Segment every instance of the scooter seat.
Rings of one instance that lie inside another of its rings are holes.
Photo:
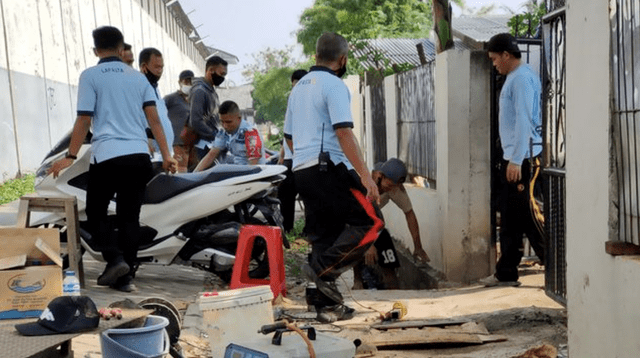
[[[156,204],[196,187],[202,185],[240,176],[258,173],[261,171],[261,167],[246,165],[219,164],[205,171],[194,173],[182,173],[171,175],[164,173],[156,175],[147,185],[144,200],[144,204]]]

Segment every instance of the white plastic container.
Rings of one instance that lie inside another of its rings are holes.
[[[68,296],[80,296],[80,283],[74,271],[68,269],[65,273],[65,277],[63,281],[63,295]]]
[[[200,297],[198,302],[203,318],[203,328],[209,336],[212,357],[223,357],[228,344],[233,342],[253,340],[260,336],[258,332],[263,325],[274,323],[272,307],[273,294],[269,285],[231,290],[221,292],[216,296]]]

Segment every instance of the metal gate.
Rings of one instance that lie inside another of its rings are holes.
[[[563,305],[567,304],[566,277],[566,252],[565,189],[566,185],[565,174],[566,134],[565,96],[566,82],[566,31],[565,0],[552,1],[547,1],[547,14],[543,19],[542,33],[543,39],[543,128],[544,154],[543,165],[545,216],[545,228],[547,239],[547,245],[545,269],[545,288],[547,295]]]

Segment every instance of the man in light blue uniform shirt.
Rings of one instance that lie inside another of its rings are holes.
[[[196,172],[209,168],[220,154],[225,154],[224,163],[229,164],[248,165],[265,164],[264,149],[263,142],[258,130],[248,122],[242,119],[238,105],[232,101],[224,101],[219,108],[220,122],[223,129],[217,133],[210,150],[200,162],[194,170]]]
[[[77,117],[66,157],[55,162],[49,172],[55,177],[63,170],[72,164],[89,130],[93,132],[91,143],[92,154],[88,180],[86,210],[91,234],[107,263],[105,269],[97,281],[98,285],[108,286],[123,291],[130,292],[136,289],[131,282],[133,275],[132,269],[136,261],[139,236],[139,215],[146,185],[152,174],[145,128],[148,126],[156,138],[163,158],[163,169],[175,172],[178,163],[171,156],[155,106],[155,92],[144,76],[122,62],[121,58],[124,48],[124,40],[121,32],[116,27],[104,26],[93,31],[95,53],[100,59],[98,65],[89,68],[82,72],[79,79]],[[113,237],[107,216],[109,204],[116,194],[116,207],[117,237]]]
[[[303,265],[302,270],[310,281],[316,285],[317,290],[307,290],[307,304],[315,306],[318,320],[324,322],[349,319],[353,317],[354,310],[344,305],[343,297],[335,285],[335,280],[344,272],[363,260],[364,254],[377,238],[383,226],[379,210],[371,201],[377,202],[379,198],[378,189],[364,160],[359,146],[353,133],[349,90],[341,79],[345,72],[348,54],[348,43],[343,37],[334,33],[324,33],[318,40],[316,46],[316,64],[294,87],[289,98],[285,121],[284,133],[288,145],[293,148],[293,168],[296,186],[305,205],[306,227],[313,248],[307,265]]]
[[[488,55],[497,71],[507,77],[500,92],[499,109],[499,133],[503,151],[503,158],[501,174],[501,187],[499,198],[501,217],[500,240],[501,255],[496,265],[496,273],[480,281],[486,286],[519,286],[518,266],[523,255],[523,235],[525,233],[540,260],[544,263],[544,239],[542,235],[537,204],[532,195],[538,183],[534,181],[537,175],[531,175],[531,168],[539,172],[541,147],[541,84],[538,76],[527,64],[522,62],[521,55],[516,39],[508,33],[494,35],[487,44]]]
[[[173,152],[174,133],[171,121],[168,115],[168,111],[163,98],[160,93],[158,87],[158,82],[163,74],[164,63],[162,55],[159,50],[150,47],[142,50],[139,56],[139,62],[140,72],[143,73],[153,88],[155,94],[156,110],[161,121],[166,140],[171,152]],[[157,141],[152,138],[151,141],[152,148],[154,152],[159,152],[159,147]],[[149,131],[147,131],[149,136]]]

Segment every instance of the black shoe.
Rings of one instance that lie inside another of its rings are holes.
[[[315,287],[307,287],[305,291],[305,297],[308,311],[313,312],[316,310],[316,306],[325,307],[334,306],[340,303],[334,301],[325,295]]]
[[[312,268],[307,264],[302,265],[302,271],[308,279],[316,284],[318,290],[319,290],[325,295],[332,300],[338,304],[344,303],[343,297],[333,282],[327,282],[320,279]]]
[[[119,260],[112,264],[107,264],[103,273],[99,276],[97,280],[97,284],[101,286],[110,286],[116,283],[117,279],[129,273],[130,269],[129,265],[121,260]]]
[[[332,323],[336,321],[351,320],[355,315],[355,309],[349,307],[343,304],[337,305],[324,307],[316,306],[317,315],[316,319],[322,323]]]
[[[119,277],[114,284],[110,285],[110,287],[116,290],[129,293],[132,292],[137,291],[137,287],[132,283],[133,277],[133,276],[129,274]]]

